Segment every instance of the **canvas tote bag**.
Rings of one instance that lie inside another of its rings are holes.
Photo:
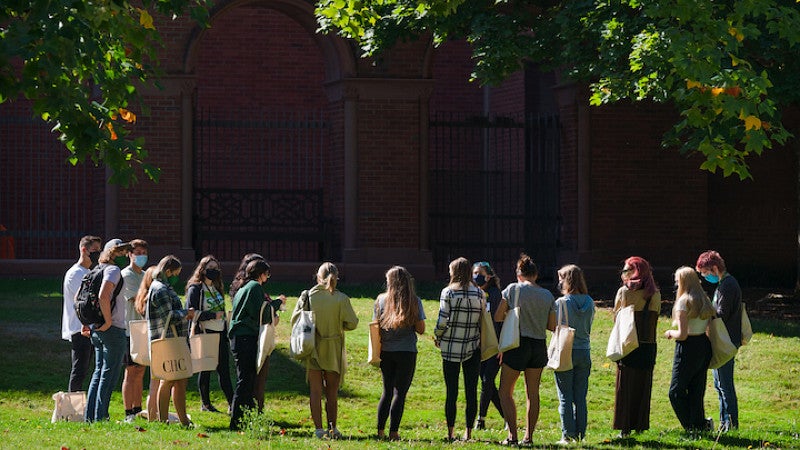
[[[559,302],[558,323],[551,339],[548,351],[548,360],[547,367],[557,372],[566,371],[573,369],[572,356],[572,351],[575,329],[569,326],[568,313],[566,305],[566,301]]]
[[[709,369],[717,369],[732,359],[737,354],[737,348],[732,342],[727,329],[722,319],[718,317],[715,317],[710,320],[706,331],[711,343],[712,351],[712,357],[709,365]]]
[[[219,351],[220,333],[206,333],[196,334],[197,329],[199,313],[197,314],[192,322],[189,344],[192,360],[192,367],[193,373],[205,371],[215,371],[218,364]]]
[[[751,323],[748,315],[746,311],[746,306],[743,301],[741,304],[741,328],[742,340],[741,345],[745,345],[749,343],[753,336],[753,331]]]
[[[481,322],[480,344],[481,348],[481,361],[484,361],[494,356],[499,352],[498,347],[498,341],[494,325],[494,321],[486,307],[482,307],[480,316]]]
[[[379,366],[381,361],[381,350],[382,346],[380,332],[380,327],[378,309],[378,301],[376,300],[374,308],[376,320],[369,323],[368,350],[368,363],[374,366]]]
[[[617,314],[615,322],[612,328],[607,347],[606,356],[613,361],[618,361],[629,354],[632,351],[639,347],[638,337],[636,329],[634,309],[634,305],[630,305],[620,309]]]
[[[172,316],[172,311],[167,316],[161,338],[153,340],[150,345],[151,365],[151,374],[156,378],[169,381],[189,378],[193,375],[192,362],[192,355],[186,338],[178,336],[174,324],[171,328],[174,337],[168,338],[166,336],[167,327],[169,329]]]
[[[86,401],[86,392],[82,391],[74,392],[66,392],[60,391],[51,396],[55,402],[53,414],[51,420],[54,423],[58,421],[80,422],[84,422],[84,417]]]
[[[514,305],[513,309],[509,309],[503,324],[498,342],[498,349],[500,353],[519,347],[520,343],[519,320],[519,306],[518,302],[519,292],[519,286],[516,287],[513,297],[514,301]]]
[[[270,320],[265,323],[263,319],[263,314],[265,310],[269,305],[266,301],[261,306],[259,321],[260,325],[259,333],[257,357],[256,364],[256,369],[257,373],[260,372],[267,359],[276,347],[275,336],[275,332],[274,315],[270,306],[269,308]]]
[[[130,337],[130,342],[129,351],[132,361],[140,365],[150,366],[150,350],[149,327],[149,294],[146,306],[145,319],[139,320],[132,320],[128,322],[128,326]]]
[[[310,299],[308,291],[303,291],[299,301],[303,301],[303,309],[300,311],[298,319],[293,326],[290,339],[290,353],[294,359],[302,360],[308,358],[313,354],[315,347],[315,332],[314,313],[310,308]]]

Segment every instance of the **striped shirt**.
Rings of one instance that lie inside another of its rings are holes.
[[[443,360],[454,362],[461,362],[470,358],[480,345],[480,317],[483,295],[479,288],[471,285],[464,289],[453,289],[448,286],[442,290],[440,298],[440,309],[434,334],[439,344]]]

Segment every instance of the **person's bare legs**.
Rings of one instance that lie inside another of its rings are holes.
[[[131,410],[137,407],[141,408],[142,404],[143,384],[143,378],[145,370],[145,366],[134,365],[125,367],[123,383],[122,384],[122,396],[125,410]]]
[[[338,411],[338,392],[340,381],[340,375],[335,372],[325,372],[323,373],[326,401],[325,406],[328,423],[331,429],[336,428]]]
[[[504,364],[501,369],[499,389],[498,389],[505,420],[508,426],[509,440],[517,441],[517,414],[516,405],[514,401],[513,395],[516,382],[521,372],[515,370]]]
[[[169,404],[171,395],[172,387],[174,383],[173,381],[161,380],[157,392],[159,420],[162,422],[168,422],[168,418]]]
[[[172,395],[173,404],[180,421],[183,426],[188,426],[190,422],[186,413],[186,391],[188,383],[188,379],[183,379],[174,381]]]
[[[532,434],[537,424],[540,410],[540,398],[539,394],[540,388],[540,380],[543,369],[528,368],[524,373],[527,399],[526,402],[527,410],[525,440],[529,441],[532,440]]]
[[[318,370],[308,369],[308,380],[310,391],[310,400],[309,402],[311,415],[316,429],[323,429],[322,423],[321,412],[322,410],[321,403],[323,387],[323,372]]]
[[[148,421],[154,422],[160,419],[158,404],[158,392],[160,384],[160,380],[156,378],[151,375],[151,378],[149,388],[149,394],[147,400]]]

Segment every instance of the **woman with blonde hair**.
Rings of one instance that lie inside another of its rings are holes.
[[[559,410],[562,426],[562,438],[559,444],[567,444],[571,441],[579,441],[585,438],[588,414],[586,400],[591,369],[590,336],[595,310],[594,300],[589,296],[583,272],[578,266],[571,264],[558,269],[559,290],[563,296],[556,300],[557,324],[565,323],[575,330],[572,351],[573,368],[566,371],[554,372],[559,400]],[[568,318],[561,317],[560,313],[563,308]]]
[[[711,419],[705,419],[704,398],[708,368],[711,357],[711,344],[705,332],[709,321],[715,314],[714,308],[703,289],[696,271],[689,267],[681,267],[675,273],[675,282],[677,286],[676,300],[672,312],[673,325],[678,328],[665,331],[665,337],[676,341],[673,363],[672,376],[669,392],[669,398],[674,411],[682,426],[687,432],[706,430],[710,431],[714,425]]]
[[[180,260],[172,255],[168,255],[161,259],[153,276],[153,280],[149,288],[146,314],[149,321],[149,334],[151,342],[162,337],[166,324],[167,318],[171,312],[169,327],[166,331],[166,337],[176,337],[171,335],[173,327],[177,336],[188,338],[188,324],[194,317],[194,309],[184,309],[181,300],[173,288],[179,283],[179,277],[182,266]],[[169,403],[171,398],[180,422],[184,426],[190,426],[191,422],[186,414],[186,390],[188,383],[188,378],[179,380],[160,380],[157,393],[158,411],[158,417],[161,422],[168,422]],[[147,416],[152,420],[150,411]]]
[[[459,379],[459,372],[463,370],[466,405],[465,415],[466,419],[465,441],[470,439],[478,410],[477,387],[480,368],[480,314],[485,305],[482,291],[472,283],[472,266],[466,258],[461,257],[452,261],[449,266],[450,282],[440,293],[440,307],[436,327],[434,331],[435,345],[441,350],[442,366],[446,389],[445,413],[448,431],[447,440],[451,441],[455,439],[454,430],[456,416]]]
[[[425,330],[425,314],[421,300],[415,293],[413,277],[404,267],[394,266],[386,272],[386,292],[379,295],[375,303],[373,319],[378,321],[380,329],[381,351],[380,367],[383,381],[383,391],[378,405],[377,426],[377,434],[380,439],[385,438],[385,424],[391,413],[389,440],[400,440],[398,432],[404,409],[406,396],[414,376],[417,356],[417,334],[423,334]]]
[[[325,262],[319,268],[316,275],[316,285],[309,290],[302,293],[297,303],[291,319],[292,327],[300,316],[300,312],[306,309],[314,312],[316,332],[314,353],[305,361],[307,377],[310,389],[310,410],[315,427],[315,436],[320,439],[325,438],[339,439],[343,437],[337,426],[338,404],[338,391],[345,369],[344,332],[355,329],[358,323],[358,319],[347,295],[337,290],[339,269],[331,262]],[[325,408],[329,426],[323,429],[321,405],[323,390],[325,394]]]

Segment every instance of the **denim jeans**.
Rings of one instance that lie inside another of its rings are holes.
[[[91,422],[109,419],[108,409],[112,392],[116,386],[119,378],[123,357],[126,351],[126,338],[124,329],[112,326],[107,331],[92,331],[91,340],[95,350],[95,367],[89,387],[85,415],[85,421]]]
[[[559,409],[562,425],[562,437],[566,438],[581,439],[585,437],[588,416],[587,407],[588,380],[591,370],[592,363],[589,349],[572,349],[573,369],[561,372],[555,372],[555,377],[559,400]]]
[[[739,428],[738,415],[738,403],[737,396],[734,384],[734,367],[735,357],[728,362],[719,368],[712,371],[714,381],[714,385],[718,393],[720,409],[720,427],[724,429]]]

